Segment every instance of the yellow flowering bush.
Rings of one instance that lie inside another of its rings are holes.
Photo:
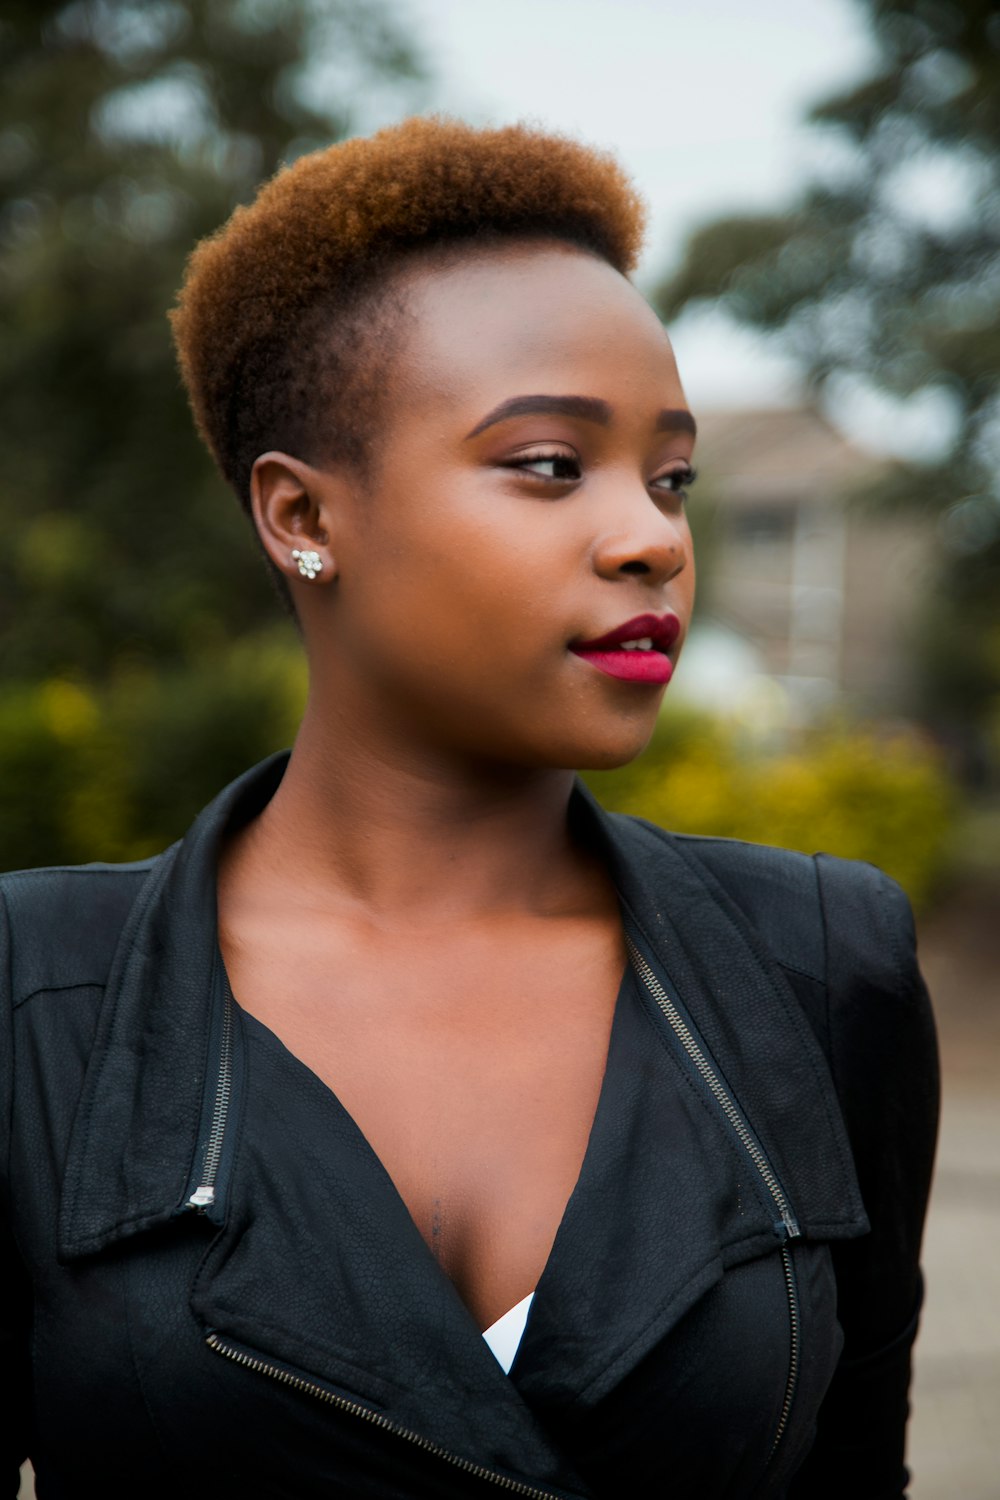
[[[181,834],[197,811],[229,780],[271,751],[292,741],[307,685],[301,653],[284,630],[241,642],[164,673],[139,662],[124,665],[100,691],[67,679],[53,679],[0,692],[0,869],[87,859],[137,859],[162,848]],[[884,737],[864,729],[811,732],[792,751],[770,756],[747,749],[734,731],[707,717],[673,708],[644,755],[627,768],[585,777],[606,806],[643,816],[680,832],[732,837],[873,861],[899,880],[917,905],[924,903],[943,870],[957,797],[933,751],[911,736]]]
[[[183,832],[193,816],[227,782],[266,754],[291,742],[305,696],[305,667],[301,653],[284,630],[259,636],[166,671],[140,661],[126,662],[100,690],[61,677],[0,692],[0,870],[55,863],[142,858],[166,846]]]
[[[707,718],[683,716],[672,722],[668,716],[643,758],[615,772],[588,773],[585,779],[607,807],[639,815],[678,832],[737,838],[811,852],[821,851],[877,864],[901,883],[915,905],[923,905],[946,867],[949,837],[957,809],[957,795],[934,750],[911,734],[881,734],[870,728],[837,728],[806,733],[793,750],[769,756],[746,749],[735,734]]]

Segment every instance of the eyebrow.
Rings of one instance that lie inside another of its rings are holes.
[[[613,408],[604,400],[594,397],[568,395],[564,396],[536,394],[510,398],[491,410],[467,435],[467,440],[478,435],[491,426],[516,416],[532,414],[554,414],[575,417],[608,427],[613,419]],[[659,412],[654,423],[655,431],[683,431],[696,434],[696,425],[693,417],[687,409],[664,409]]]
[[[659,412],[654,425],[656,431],[681,431],[689,433],[694,438],[697,434],[697,424],[691,412],[685,408],[678,409],[664,409]]]

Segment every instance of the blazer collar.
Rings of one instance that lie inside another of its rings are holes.
[[[123,1238],[163,1223],[181,1210],[198,1141],[211,1028],[212,979],[217,951],[216,869],[223,835],[252,818],[266,805],[280,781],[289,756],[283,752],[258,765],[231,784],[203,810],[183,840],[169,848],[155,863],[123,927],[106,989],[94,1045],[69,1150],[60,1210],[59,1253],[63,1259],[94,1253]]]
[[[182,1208],[198,1139],[206,1077],[211,1017],[211,979],[217,948],[215,879],[223,835],[256,815],[272,796],[288,760],[282,753],[254,768],[224,790],[200,815],[185,838],[157,860],[124,927],[109,980],[68,1156],[60,1214],[59,1254],[66,1259],[99,1251],[111,1243],[167,1221]],[[670,835],[637,820],[606,813],[578,782],[570,809],[579,826],[603,851],[624,904],[681,996],[733,1093],[776,1167],[805,1234],[822,1238],[854,1236],[867,1228],[842,1117],[823,1054],[782,974],[737,908]]]
[[[364,1336],[348,1362],[362,1386],[376,1379],[391,1419],[454,1453],[471,1453],[501,1472],[532,1475],[564,1496],[586,1494],[534,1414],[567,1394],[582,1405],[600,1398],[720,1275],[727,1254],[763,1254],[757,1242],[740,1247],[731,1240],[733,1200],[696,1128],[685,1134],[683,1109],[662,1132],[642,1109],[599,1111],[594,1171],[579,1183],[553,1251],[548,1292],[540,1282],[536,1323],[509,1381],[494,1363],[451,1285],[421,1272],[418,1232],[403,1218],[388,1239],[399,1269],[399,1318],[387,1314],[385,1298],[371,1298],[372,1237],[347,1235],[331,1286],[315,1278],[317,1306],[306,1320],[289,1288],[273,1287],[265,1351],[338,1386],[350,1337]],[[89,1255],[169,1220],[184,1207],[199,1141],[209,1060],[217,947],[215,877],[224,834],[261,811],[281,779],[286,758],[274,757],[226,789],[152,869],[120,938],[70,1145],[60,1212],[60,1253],[64,1260]],[[625,906],[654,957],[682,997],[719,1070],[776,1167],[804,1232],[826,1238],[862,1233],[865,1223],[839,1111],[822,1055],[779,971],[732,905],[670,837],[638,822],[605,814],[580,786],[570,809],[582,832],[602,849]],[[241,1276],[247,1247],[249,1271],[275,1265],[273,1239],[289,1234],[289,1259],[303,1248],[297,1212],[265,1214],[259,1227],[261,1167],[241,1178],[192,1292],[192,1310],[204,1323],[243,1335],[250,1348],[262,1323]],[[595,1286],[589,1261],[573,1251],[588,1243],[584,1230],[609,1197],[600,1162],[620,1159],[622,1122],[632,1121],[625,1152],[645,1174],[614,1218],[629,1229],[619,1258],[626,1274]],[[324,1255],[350,1220],[350,1181],[335,1179],[306,1229]],[[629,1027],[618,1025],[614,1037],[617,1079],[634,1077]],[[582,1310],[587,1326],[610,1326],[612,1332],[573,1344],[572,1325]],[[359,1317],[345,1327],[340,1292],[360,1286]],[[406,1212],[388,1193],[380,1224]],[[253,1259],[257,1229],[268,1234],[267,1255]],[[289,1183],[301,1164],[287,1141]],[[453,1356],[431,1358],[441,1335]],[[638,1295],[638,1264],[645,1260],[645,1290]],[[349,1204],[338,1215],[336,1193],[348,1192]],[[586,1297],[602,1299],[591,1318]],[[675,1154],[655,1149],[665,1136]]]
[[[572,810],[599,843],[624,904],[663,971],[670,977],[730,1090],[755,1131],[784,1186],[804,1235],[820,1239],[855,1237],[869,1229],[843,1118],[824,1053],[781,969],[732,899],[696,860],[685,842],[640,819],[607,813],[579,782]]]

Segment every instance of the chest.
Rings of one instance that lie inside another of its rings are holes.
[[[479,930],[389,933],[328,924],[321,936],[301,934],[290,965],[287,937],[279,944],[228,926],[221,939],[230,982],[241,1007],[262,1023],[339,1099],[373,1150],[430,1249],[483,1328],[535,1288],[580,1171],[604,1076],[612,1019],[624,960],[618,923],[494,924]]]

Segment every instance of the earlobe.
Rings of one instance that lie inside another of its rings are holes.
[[[334,514],[334,478],[287,454],[270,452],[257,457],[252,470],[250,492],[253,519],[262,543],[272,563],[290,579],[328,582],[336,573],[332,544]]]

